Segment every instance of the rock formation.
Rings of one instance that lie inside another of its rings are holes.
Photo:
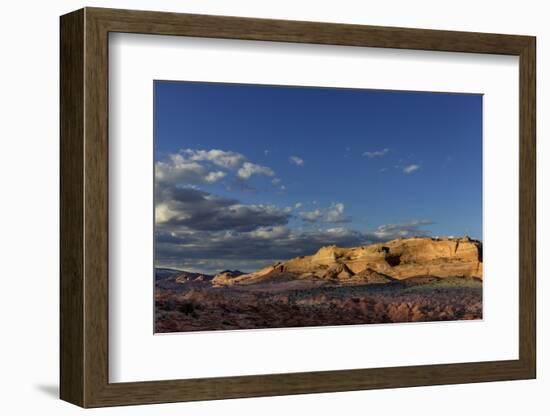
[[[229,285],[238,277],[244,275],[244,273],[238,270],[225,270],[221,272],[217,274],[216,274],[212,280],[212,284],[217,285]]]
[[[321,247],[314,255],[297,257],[284,262],[279,262],[253,273],[245,274],[226,271],[217,275],[211,282],[217,286],[250,284],[278,280],[304,279],[315,280],[323,280],[340,283],[383,283],[415,277],[430,276],[442,278],[449,277],[473,277],[482,279],[482,242],[468,238],[443,238],[413,237],[393,240],[389,242],[349,248],[343,248],[332,245]]]

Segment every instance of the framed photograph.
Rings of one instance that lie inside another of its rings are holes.
[[[91,8],[84,8],[61,17],[61,399],[85,407],[93,407],[525,379],[536,378],[535,277],[535,37]]]

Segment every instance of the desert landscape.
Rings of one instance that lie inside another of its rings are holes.
[[[463,320],[482,319],[482,281],[483,275],[482,242],[468,237],[456,238],[411,237],[395,239],[387,242],[346,248],[331,245],[322,247],[315,253],[272,264],[255,272],[247,273],[236,270],[225,270],[213,275],[166,268],[155,268],[155,333],[293,327]]]
[[[482,135],[483,95],[473,94],[190,81],[155,80],[154,84],[155,110],[154,195],[155,333],[161,333],[468,320],[482,319],[483,239]]]

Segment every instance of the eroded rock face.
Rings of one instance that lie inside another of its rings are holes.
[[[397,280],[389,276],[375,271],[369,268],[368,268],[354,275],[353,278],[361,282],[369,283],[374,284],[383,284],[388,283]]]
[[[400,280],[418,276],[451,277],[471,277],[482,278],[482,243],[467,237],[461,238],[446,238],[442,239],[422,237],[393,240],[385,243],[349,248],[343,248],[332,245],[320,248],[318,252],[310,256],[303,256],[269,266],[257,272],[235,276],[226,276],[226,272],[218,274],[212,282],[217,285],[250,284],[284,276],[288,280],[289,276],[298,279],[322,279],[339,282],[384,283],[394,280]]]
[[[207,282],[211,280],[213,276],[197,273],[187,272],[183,272],[176,277],[175,277],[174,281],[177,283],[182,284],[202,282]]]
[[[244,273],[238,270],[225,270],[221,272],[217,274],[216,274],[212,280],[212,284],[215,285],[230,285],[234,284],[236,279],[240,276],[244,275]]]
[[[402,279],[418,276],[428,276],[445,277],[458,276],[482,278],[482,243],[468,238],[454,239],[411,238],[391,241],[387,243],[368,246],[364,256],[353,257],[347,265],[357,273],[367,267],[395,278]]]

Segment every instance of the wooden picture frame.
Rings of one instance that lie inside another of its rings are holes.
[[[535,273],[536,260],[535,95],[535,37],[523,36],[275,20],[92,8],[86,8],[61,16],[61,92],[61,150],[60,343],[60,395],[62,399],[83,407],[94,407],[327,392],[525,379],[536,378]],[[108,108],[108,34],[114,32],[304,43],[509,55],[519,56],[520,74],[520,147],[519,301],[519,359],[515,360],[298,373],[123,383],[110,383],[108,377]]]

